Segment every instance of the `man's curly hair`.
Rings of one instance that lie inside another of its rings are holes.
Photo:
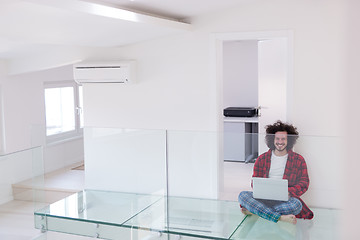
[[[265,139],[267,146],[272,150],[276,149],[275,148],[274,141],[276,132],[287,132],[288,136],[287,137],[287,147],[286,147],[288,151],[292,149],[296,142],[299,136],[298,137],[299,134],[296,127],[290,124],[284,123],[282,121],[278,120],[278,121],[271,125],[268,125],[264,128],[266,128],[266,134]]]

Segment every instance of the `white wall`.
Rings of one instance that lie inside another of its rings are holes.
[[[81,139],[71,141],[60,144],[47,145],[45,135],[45,121],[44,82],[65,81],[73,81],[72,70],[72,65],[63,67],[35,72],[21,74],[17,75],[9,76],[4,84],[4,104],[6,151],[11,152],[20,150],[39,145],[44,146],[44,157],[45,171],[48,172],[64,167],[83,160],[83,140]]]
[[[2,92],[2,100],[3,106],[2,110],[3,124],[4,125],[2,138],[4,139],[3,159],[1,161],[1,169],[7,173],[11,173],[11,177],[6,177],[6,181],[0,181],[2,188],[0,191],[9,192],[12,184],[32,177],[33,173],[32,165],[34,160],[31,155],[31,151],[25,150],[35,146],[43,145],[43,159],[36,159],[36,161],[44,161],[44,171],[48,172],[62,168],[83,160],[83,138],[51,146],[46,145],[45,132],[45,121],[44,90],[43,83],[47,81],[72,81],[72,67],[70,66],[56,69],[10,76],[4,71],[0,76]],[[23,155],[11,153],[24,151]],[[6,62],[0,66],[6,68]],[[4,197],[4,202],[8,199]]]
[[[278,120],[287,121],[287,106],[291,104],[290,100],[287,96],[288,83],[292,82],[292,80],[288,75],[289,70],[288,65],[291,60],[288,51],[288,42],[292,39],[282,38],[275,38],[273,39],[259,41],[258,55],[259,64],[258,62],[259,92],[259,105],[262,107],[261,112],[261,116],[259,119],[259,132],[265,134],[265,126]]]
[[[168,179],[169,195],[192,197],[207,198],[216,198],[218,194],[218,180],[217,157],[218,152],[217,145],[217,135],[215,132],[193,131],[168,131]],[[223,156],[220,157],[223,161]]]
[[[343,208],[342,203],[342,194],[344,184],[341,171],[344,163],[343,158],[344,155],[341,146],[341,137],[321,136],[300,136],[298,142],[295,146],[295,150],[302,154],[307,163],[310,180],[310,187],[307,193],[303,197],[303,199],[314,207],[327,208]],[[327,151],[319,151],[319,149],[323,150]]]
[[[41,151],[39,147],[38,149],[28,150],[22,151],[7,155],[0,156],[0,204],[4,203],[13,199],[12,184],[25,180],[30,179],[33,177],[32,170],[33,163],[32,159],[35,154],[33,153]]]
[[[360,167],[360,162],[358,156],[360,129],[359,127],[360,117],[359,105],[360,99],[359,91],[360,87],[360,83],[359,79],[360,73],[359,63],[360,49],[359,45],[360,39],[360,32],[357,30],[360,29],[360,17],[357,10],[360,9],[360,1],[354,0],[346,0],[347,6],[346,16],[348,16],[347,21],[347,28],[348,34],[345,36],[346,40],[346,51],[344,52],[346,59],[343,63],[346,67],[346,75],[344,78],[344,83],[340,87],[346,94],[344,108],[344,116],[343,135],[345,136],[344,145],[346,152],[343,157],[342,155],[341,161],[344,166],[344,181],[342,184],[344,190],[342,198],[343,204],[345,207],[345,212],[344,216],[341,220],[341,224],[343,227],[343,239],[357,239],[360,234],[360,228],[353,224],[354,222],[358,221],[358,217],[360,214],[360,208],[355,207],[360,196],[359,187],[359,175],[358,171]]]
[[[85,169],[86,181],[85,188],[112,191],[129,192],[151,194],[164,194],[166,191],[166,132],[154,130],[126,130],[110,128],[88,128],[84,130],[86,167]]]
[[[342,131],[341,124],[341,93],[339,89],[345,74],[343,69],[344,39],[344,7],[342,1],[332,0],[309,1],[282,0],[266,1],[255,0],[226,11],[209,14],[193,20],[193,31],[173,37],[168,37],[100,53],[93,58],[103,58],[136,59],[138,63],[138,84],[129,86],[110,85],[97,85],[85,86],[85,125],[90,126],[107,126],[129,128],[167,129],[208,131],[217,131],[217,121],[220,111],[217,106],[218,95],[215,71],[210,68],[215,60],[210,57],[213,45],[211,35],[217,32],[235,32],[289,30],[294,31],[294,51],[293,82],[290,89],[293,94],[289,103],[292,107],[291,121],[297,126],[302,135],[340,136]],[[338,160],[333,155],[326,158],[315,158],[308,162],[312,174],[322,173],[323,179],[315,178],[311,185],[325,189],[329,180],[338,175],[334,166]],[[184,178],[196,177],[187,173],[197,172],[197,177],[203,178],[203,183],[213,183],[214,175],[202,170],[218,166],[210,159],[207,163],[198,164],[193,160],[187,160],[182,163],[195,171],[169,173]],[[321,205],[329,195],[323,198],[307,197],[310,205]],[[320,155],[325,149],[305,149]],[[195,185],[189,192],[195,193],[200,187]],[[216,189],[217,185],[213,184],[210,189]],[[341,207],[334,204],[328,204],[332,207]],[[210,192],[208,197],[214,197]],[[325,169],[322,167],[331,165]],[[316,161],[314,165],[311,161]]]
[[[291,92],[290,87],[293,80],[290,66],[293,57],[290,53],[292,50],[289,45],[292,40],[290,33],[283,33],[289,36],[261,40],[258,44],[258,72],[259,88],[258,92],[259,98],[259,106],[261,106],[260,115],[258,123],[260,136],[258,139],[258,145],[259,153],[266,152],[268,148],[264,140],[265,130],[265,126],[278,120],[286,122],[291,119],[291,114],[292,104],[290,92]]]
[[[5,80],[6,72],[6,62],[4,61],[0,61],[0,153],[3,154],[5,150],[5,141],[4,136],[5,138],[4,119],[4,115],[3,96],[3,81]]]
[[[159,39],[118,49],[100,52],[95,55],[96,59],[137,59],[137,84],[131,85],[107,84],[90,84],[84,87],[84,113],[86,117],[85,122],[86,126],[111,126],[132,128],[168,129],[199,130],[206,131],[215,129],[216,119],[208,117],[216,115],[216,111],[213,107],[216,103],[216,93],[214,88],[215,80],[211,79],[209,73],[209,35],[199,32],[193,32]]]
[[[224,108],[229,107],[258,107],[258,40],[252,40],[244,41],[228,41],[224,43],[223,48],[223,104]]]

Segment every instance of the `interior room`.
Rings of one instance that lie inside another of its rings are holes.
[[[358,112],[357,106],[359,39],[359,2],[355,0],[270,0],[187,1],[181,0],[4,0],[0,5],[0,239],[8,240],[43,239],[241,239],[356,239],[359,231],[352,226],[360,210],[352,208],[356,203],[357,161],[356,157]],[[265,143],[265,126],[279,120],[294,124],[301,135],[294,149],[306,159],[311,184],[302,198],[315,213],[313,220],[299,219],[295,225],[269,222],[255,216],[246,216],[241,211],[237,200],[239,192],[251,189],[251,178],[256,157],[269,149]],[[249,117],[223,116],[227,107],[248,107],[256,109],[256,115]]]

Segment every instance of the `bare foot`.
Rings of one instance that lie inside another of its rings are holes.
[[[244,208],[241,208],[242,213],[246,215],[254,215],[252,213],[247,210],[247,209],[243,207]]]
[[[297,220],[295,215],[281,215],[280,219],[278,220],[281,221],[290,223],[295,224],[297,223]]]

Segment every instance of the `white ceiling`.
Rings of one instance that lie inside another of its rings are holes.
[[[21,58],[21,56],[41,50],[51,51],[52,48],[76,47],[105,47],[120,46],[166,35],[178,33],[189,30],[191,26],[185,22],[191,22],[191,18],[203,14],[221,9],[230,7],[235,4],[239,4],[240,0],[120,0],[0,0],[0,58],[5,59]],[[123,9],[132,11],[123,11]]]

